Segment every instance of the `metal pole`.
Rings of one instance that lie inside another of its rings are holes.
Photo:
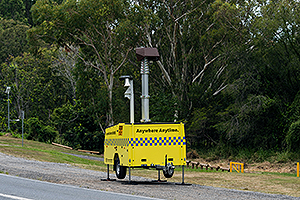
[[[184,165],[182,165],[182,184],[184,184]]]
[[[129,183],[131,183],[131,168],[129,166]]]
[[[130,80],[130,88],[131,92],[130,103],[130,123],[134,123],[134,97],[133,84],[133,80]]]
[[[109,164],[107,164],[107,180],[111,179],[109,177]]]
[[[148,59],[145,57],[141,63],[141,67],[142,81],[142,93],[141,97],[142,101],[142,117],[141,122],[148,122],[152,121],[149,119],[149,100],[150,96],[148,94],[148,78],[149,74]]]
[[[10,116],[9,103],[10,103],[9,98],[9,91],[8,93],[8,130],[10,130]]]
[[[158,170],[158,181],[162,181],[160,179],[160,170]]]
[[[23,146],[23,142],[24,128],[24,121],[23,123],[24,119],[24,111],[21,111],[22,125],[22,148]]]

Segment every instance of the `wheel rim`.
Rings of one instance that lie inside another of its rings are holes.
[[[116,172],[118,174],[120,174],[120,164],[119,159],[117,159]]]
[[[116,168],[117,174],[120,174],[120,166],[121,165],[117,164],[117,170]]]
[[[171,177],[172,176],[174,172],[174,169],[173,168],[169,168],[168,173]]]
[[[172,164],[168,163],[166,167],[163,171],[163,173],[166,178],[171,178],[173,176],[174,172],[174,166],[173,168]]]

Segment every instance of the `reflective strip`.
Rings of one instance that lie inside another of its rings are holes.
[[[158,146],[169,146],[182,145],[186,145],[186,142],[185,137],[179,137],[154,137],[136,138],[132,138],[112,139],[105,139],[104,144],[104,145],[113,146],[128,146],[139,147]]]
[[[104,144],[104,145],[111,146],[128,146],[128,138],[121,138],[119,139],[105,139]]]

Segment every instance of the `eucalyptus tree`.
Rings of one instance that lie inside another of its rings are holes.
[[[50,65],[54,62],[51,52],[45,50],[40,58],[35,57],[31,54],[25,53],[21,56],[13,58],[9,62],[1,64],[1,70],[0,75],[1,79],[0,84],[11,86],[11,106],[16,118],[20,118],[21,114],[21,110],[24,110],[27,118],[36,117],[42,120],[46,123],[50,118],[50,115],[55,108],[60,106],[68,100],[68,94],[65,88],[58,79]]]
[[[0,17],[0,63],[2,63],[6,61],[9,61],[11,57],[16,57],[28,50],[28,47],[26,39],[26,32],[29,28],[30,27],[21,22],[13,20],[14,19],[5,19]]]
[[[71,50],[67,50],[64,48],[59,48],[54,55],[56,59],[53,63],[53,69],[58,75],[62,77],[62,81],[64,81],[66,85],[68,85],[73,101],[73,103],[75,103],[76,97],[76,88],[78,77],[75,76],[75,71],[77,60],[76,54],[77,56],[79,49],[79,48],[74,47],[70,46]]]
[[[23,0],[1,0],[0,3],[0,17],[2,17],[6,19],[12,19],[16,21],[26,22],[25,12],[25,8]]]
[[[236,72],[235,81],[226,88],[223,92],[224,97],[223,102],[232,102],[224,109],[218,113],[219,121],[215,126],[222,135],[224,141],[233,146],[245,147],[255,149],[265,149],[282,150],[285,133],[291,123],[295,122],[298,118],[297,114],[299,88],[299,58],[298,54],[299,38],[298,34],[299,30],[299,3],[296,1],[251,1],[238,7],[240,16],[245,27],[246,32],[242,33],[246,39],[245,43],[241,45],[240,49],[231,61],[234,65],[238,66],[239,73]]]
[[[229,58],[240,44],[246,41],[241,34],[243,28],[242,22],[236,14],[238,9],[235,4],[219,1],[200,1],[196,0],[182,1],[167,1],[163,0],[151,1],[136,0],[131,3],[131,21],[136,22],[127,27],[139,35],[136,43],[140,46],[154,47],[158,48],[160,55],[160,61],[157,62],[157,68],[153,68],[154,73],[152,75],[157,83],[163,86],[158,88],[167,88],[175,99],[179,107],[181,119],[188,117],[191,113],[193,109],[193,101],[191,97],[191,88],[195,87],[201,89],[196,92],[200,96],[215,96],[225,89],[230,82],[229,67]],[[200,102],[198,98],[194,103]],[[169,101],[174,104],[173,100]]]
[[[109,110],[107,118],[108,124],[113,124],[113,106],[112,102],[113,94],[114,76],[119,69],[123,66],[126,61],[128,54],[132,49],[130,46],[125,45],[128,38],[124,35],[119,35],[117,31],[120,24],[124,18],[124,9],[126,5],[126,1],[118,0],[103,0],[99,1],[89,0],[75,0],[65,1],[60,4],[54,2],[50,0],[38,0],[32,8],[33,18],[35,26],[30,30],[29,35],[32,41],[38,38],[52,44],[56,44],[68,50],[72,50],[71,46],[80,47],[80,51],[74,52],[86,67],[91,67],[99,71],[100,75],[103,80],[108,92]]]

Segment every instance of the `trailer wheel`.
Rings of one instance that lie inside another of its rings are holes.
[[[170,164],[169,163],[163,171],[163,175],[164,173],[165,178],[171,178],[172,177],[174,173],[174,168],[176,168],[172,165]]]
[[[126,175],[127,168],[123,166],[120,166],[120,161],[118,157],[117,157],[115,161],[115,167],[116,175],[118,179],[123,179],[127,176]]]

